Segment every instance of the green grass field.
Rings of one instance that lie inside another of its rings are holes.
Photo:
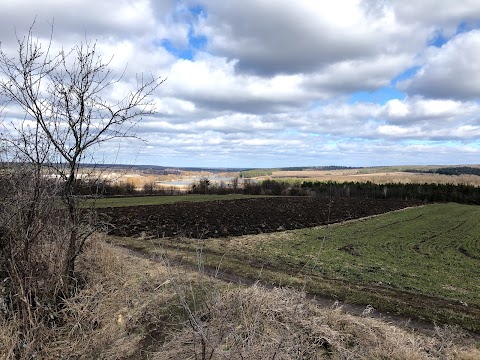
[[[148,205],[156,205],[169,204],[179,202],[196,202],[220,200],[226,200],[241,199],[257,197],[265,197],[267,196],[255,195],[229,194],[227,195],[207,195],[190,194],[186,195],[162,196],[148,196],[126,197],[103,198],[92,200],[88,200],[85,202],[85,206],[95,206],[96,208],[115,207],[137,206]]]
[[[163,250],[183,261],[194,264],[197,260],[198,248],[202,249],[205,265],[219,267],[222,271],[274,284],[305,288],[310,293],[341,299],[352,303],[369,304],[376,308],[435,321],[459,324],[468,329],[480,331],[480,207],[455,204],[441,204],[414,208],[342,224],[277,233],[207,240],[181,239],[164,239],[148,242],[132,239],[117,240],[147,252]]]

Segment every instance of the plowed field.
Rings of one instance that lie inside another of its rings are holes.
[[[108,208],[99,210],[102,217],[108,225],[109,234],[124,236],[137,236],[142,234],[147,236],[162,237],[183,236],[195,238],[205,238],[235,236],[250,234],[267,233],[284,230],[311,227],[385,213],[421,204],[417,201],[342,198],[334,199],[304,197],[277,197],[201,202],[197,203],[185,202],[161,205]]]

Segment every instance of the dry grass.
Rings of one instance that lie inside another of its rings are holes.
[[[205,320],[197,330],[186,327],[171,340],[163,345],[160,351],[155,354],[154,359],[185,359],[202,358],[200,352],[202,335],[207,337],[207,358],[218,359],[316,359],[324,358],[343,359],[469,359],[478,355],[478,351],[465,333],[456,328],[447,327],[438,329],[436,336],[432,337],[410,332],[382,321],[364,317],[357,317],[343,313],[341,309],[324,309],[304,297],[302,293],[285,289],[277,289],[269,290],[256,285],[246,288],[234,288],[212,297],[202,313]]]
[[[85,254],[77,267],[83,283],[79,285],[80,290],[73,297],[66,300],[63,310],[55,314],[50,325],[37,329],[44,342],[31,351],[26,348],[30,344],[25,344],[21,358],[62,359],[74,358],[79,359],[114,359],[136,357],[144,347],[145,340],[159,323],[161,327],[172,318],[179,317],[180,311],[177,305],[174,292],[168,287],[159,285],[165,282],[170,276],[164,266],[129,254],[126,250],[121,250],[105,243],[102,239],[96,238],[88,243]],[[0,330],[0,359],[14,359],[11,350],[21,339],[15,337],[19,323],[11,320],[7,322],[3,319]]]
[[[439,328],[435,337],[412,333],[381,321],[363,317],[356,317],[343,313],[341,309],[324,309],[300,292],[284,289],[269,290],[257,285],[246,288],[233,286],[202,276],[201,266],[197,272],[146,259],[106,243],[100,236],[88,243],[85,254],[78,266],[82,281],[75,296],[65,301],[65,308],[53,316],[51,325],[36,330],[42,333],[43,344],[23,344],[26,352],[19,358],[64,359],[186,359],[202,358],[201,343],[204,339],[206,355],[212,353],[212,359],[273,358],[274,353],[276,359],[322,358],[326,356],[336,359],[418,359],[441,358],[478,359],[479,352],[474,343],[466,334],[456,328]],[[17,323],[13,320],[7,321],[0,316],[0,359],[15,359],[11,350],[19,343]]]

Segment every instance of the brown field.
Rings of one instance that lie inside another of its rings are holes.
[[[267,197],[230,200],[220,200],[204,202],[182,202],[171,204],[104,208],[99,210],[105,223],[109,224],[109,233],[114,235],[127,236],[138,236],[142,234],[153,237],[187,236],[197,238],[206,238],[275,232],[280,230],[306,228],[331,223],[335,223],[380,214],[422,204],[414,200],[338,198],[333,200],[311,197]]]
[[[80,178],[85,179],[99,179],[110,182],[115,185],[124,184],[129,184],[133,185],[134,189],[138,191],[143,190],[145,186],[150,185],[156,190],[170,190],[185,191],[190,188],[190,184],[201,178],[210,178],[214,177],[225,178],[231,178],[238,177],[239,172],[227,172],[215,173],[207,171],[179,171],[179,174],[154,174],[143,172],[142,170],[128,169],[123,170],[100,169],[91,169],[87,168],[81,170],[79,174]],[[174,182],[177,181],[186,181],[190,183],[186,185],[169,184],[165,182]]]
[[[454,176],[437,174],[421,173],[414,173],[397,171],[391,172],[380,172],[364,173],[369,170],[360,169],[362,170],[353,169],[355,170],[312,171],[274,171],[271,176],[267,176],[256,178],[260,180],[265,179],[294,179],[314,181],[360,182],[365,182],[369,181],[377,184],[392,183],[421,183],[456,184],[454,185],[464,184],[476,186],[480,186],[480,176],[472,175],[464,175]]]

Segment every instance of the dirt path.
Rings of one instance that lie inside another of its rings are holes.
[[[430,322],[415,319],[411,317],[379,311],[368,305],[365,306],[347,303],[329,298],[307,293],[307,297],[314,301],[320,306],[324,308],[329,309],[340,307],[343,312],[357,316],[364,316],[382,320],[386,322],[400,327],[432,336],[436,334],[436,325]],[[230,283],[245,285],[249,286],[258,283],[267,288],[271,289],[277,286],[259,280],[241,276],[223,271],[219,271],[216,267],[204,266],[203,270],[207,276]],[[127,251],[132,255],[140,257],[159,263],[167,262],[171,265],[183,267],[191,271],[198,271],[198,267],[174,257],[165,258],[161,256],[157,255],[148,254],[140,250],[112,243],[110,244]],[[480,334],[475,334],[471,333],[470,335],[480,341]]]

